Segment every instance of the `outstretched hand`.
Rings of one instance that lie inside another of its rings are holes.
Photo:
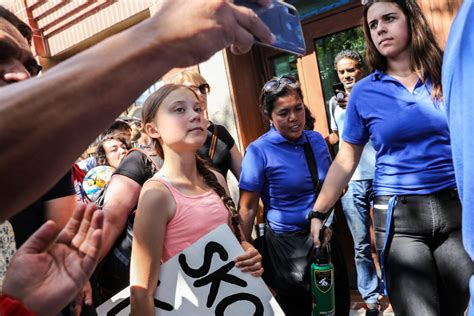
[[[270,44],[274,42],[274,37],[268,28],[251,9],[242,6],[236,5],[230,0],[196,1],[180,0],[162,1],[157,3],[157,12],[147,23],[152,31],[146,34],[155,34],[157,30],[167,30],[160,33],[161,43],[167,43],[166,55],[173,61],[173,66],[182,67],[196,64],[208,59],[219,50],[229,47],[233,53],[240,54],[248,52],[251,48],[256,38],[263,43]],[[272,1],[266,0],[253,0],[261,5],[269,5]],[[176,26],[176,21],[179,21],[179,26]]]
[[[48,221],[25,242],[23,246],[18,249],[8,268],[3,287],[4,293],[18,299],[31,310],[40,315],[57,315],[63,307],[72,301],[88,280],[97,265],[101,243],[103,220],[103,215],[94,204],[85,205],[79,204],[63,230],[58,234],[58,229],[54,221]]]

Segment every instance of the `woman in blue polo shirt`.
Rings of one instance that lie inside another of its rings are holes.
[[[302,93],[298,84],[289,77],[275,78],[266,83],[262,91],[261,102],[263,113],[270,121],[272,126],[269,131],[249,145],[243,160],[239,184],[240,190],[239,210],[242,218],[244,235],[250,241],[260,196],[265,207],[266,220],[272,232],[277,235],[284,236],[306,233],[306,242],[311,248],[311,240],[309,236],[309,222],[306,217],[315,202],[315,187],[308,166],[304,150],[305,143],[309,141],[316,161],[319,181],[323,182],[330,164],[331,160],[326,144],[322,136],[314,131],[303,130],[305,123],[305,107],[302,100]],[[273,283],[271,272],[266,270],[265,280],[277,293],[276,298],[287,315],[309,315],[311,311],[311,299],[310,292],[306,289],[300,288],[282,289]],[[307,253],[302,254],[304,261]],[[283,255],[292,256],[288,252]]]
[[[377,152],[374,185],[376,196],[374,202],[374,223],[376,235],[376,246],[379,253],[388,294],[396,315],[463,315],[468,303],[468,280],[474,268],[462,245],[461,234],[461,206],[456,189],[448,126],[443,109],[441,85],[441,66],[442,54],[416,0],[365,0],[364,17],[364,29],[367,43],[366,60],[374,72],[356,84],[352,91],[348,106],[342,147],[332,166],[313,210],[321,218],[333,204],[347,183],[356,167],[365,144],[370,138]],[[316,238],[321,224],[320,218],[313,218],[311,224],[315,245],[320,244]]]

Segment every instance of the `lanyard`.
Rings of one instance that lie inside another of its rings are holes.
[[[386,296],[388,295],[387,288],[387,283],[385,271],[385,262],[386,252],[388,252],[387,245],[389,239],[392,220],[394,208],[398,200],[398,196],[394,195],[390,199],[388,203],[388,207],[386,221],[386,226],[385,237],[383,247],[380,256],[380,261],[382,278],[380,287],[383,295]]]

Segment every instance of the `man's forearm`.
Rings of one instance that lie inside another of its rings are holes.
[[[102,247],[99,256],[99,261],[102,261],[103,259],[109,252],[121,234],[126,229],[128,218],[134,207],[137,203],[138,197],[137,195],[135,200],[135,194],[139,194],[141,187],[135,188],[129,188],[129,191],[116,191],[117,187],[120,187],[121,175],[114,175],[111,182],[109,184],[108,190],[105,199],[105,204],[102,211],[104,215],[104,219],[102,243]],[[130,199],[124,199],[123,196],[125,196]]]
[[[245,240],[250,242],[252,240],[251,236],[253,229],[256,214],[256,210],[255,210],[248,208],[241,207],[239,210],[242,222],[242,229],[244,234]]]
[[[3,205],[0,221],[10,217],[17,211],[25,207],[42,194],[69,169],[74,161],[94,138],[116,117],[132,103],[140,93],[166,73],[174,64],[166,60],[159,50],[152,50],[143,43],[143,37],[136,36],[139,31],[148,26],[144,24],[134,28],[135,36],[131,36],[131,30],[122,33],[85,52],[74,57],[40,77],[2,88],[0,96],[0,142],[3,148],[9,148],[0,153],[0,163],[2,170],[0,178],[1,198]],[[164,41],[158,45],[166,49],[167,43]],[[54,166],[54,168],[41,168],[44,166]],[[27,178],[28,186],[23,185]],[[155,41],[160,41],[157,35]]]
[[[104,228],[103,230],[104,232],[102,236],[102,247],[100,251],[99,258],[99,262],[101,262],[107,255],[110,251],[117,240],[117,239],[121,234],[123,231],[125,227],[126,223],[121,227],[116,226],[116,224],[109,222],[111,221],[104,220]]]
[[[354,145],[346,142],[342,142],[342,145],[338,154],[330,167],[321,190],[313,207],[313,210],[325,213],[331,208],[333,207],[347,185],[355,170],[359,162],[364,146],[365,145]]]

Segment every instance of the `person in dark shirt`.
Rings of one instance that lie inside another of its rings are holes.
[[[76,206],[75,192],[72,177],[71,170],[44,195],[38,200],[22,211],[11,218],[10,221],[14,229],[16,245],[19,247],[37,230],[48,220],[53,220],[62,229],[70,218]]]
[[[129,219],[137,207],[139,195],[143,184],[157,172],[162,163],[161,158],[151,149],[132,149],[124,158],[112,176],[105,193],[103,211],[105,221],[104,224],[104,231],[102,243],[102,249],[100,253],[100,261],[103,261],[101,270],[97,271],[94,281],[98,284],[93,284],[95,293],[94,300],[98,303],[110,297],[128,285],[129,269],[130,249],[125,249],[123,255],[128,258],[121,258],[120,262],[113,261],[117,258],[111,256],[107,256],[112,249],[120,244],[125,239],[127,225],[132,225],[132,218],[129,222]],[[90,285],[86,285],[85,292],[88,293]],[[122,250],[123,246],[118,248]]]

